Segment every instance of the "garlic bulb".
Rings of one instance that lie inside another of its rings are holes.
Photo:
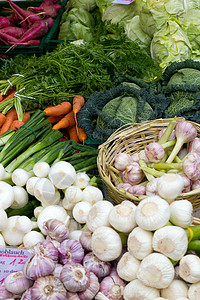
[[[94,273],[98,278],[101,278],[106,276],[110,274],[111,270],[111,263],[109,262],[102,261],[97,258],[93,253],[94,252],[90,252],[86,254],[83,259],[83,263],[82,263],[84,267],[88,269],[89,271]]]
[[[165,225],[169,221],[170,217],[170,207],[168,203],[163,199],[158,196],[150,196],[140,201],[136,208],[135,214],[136,222],[138,226],[145,230],[151,230],[149,231],[155,230]]]
[[[152,195],[156,195],[157,193],[157,185],[159,178],[156,177],[149,181],[148,182],[146,186],[146,195],[150,196]]]
[[[170,205],[170,221],[175,225],[185,228],[189,227],[192,223],[193,219],[193,207],[190,201],[186,200],[179,200],[172,202]]]
[[[161,292],[161,296],[170,300],[175,300],[180,297],[186,297],[187,299],[188,291],[188,285],[182,280],[176,279],[175,278],[167,288],[161,289],[160,294]]]
[[[82,201],[78,203],[73,207],[72,215],[73,213],[73,218],[78,222],[81,224],[85,224],[87,220],[87,217],[89,212],[92,207],[92,206],[89,202],[85,201]]]
[[[27,233],[26,233],[23,238],[23,243],[25,248],[28,249],[32,248],[38,243],[42,241],[44,241],[45,237],[44,239],[43,233],[42,235],[40,232],[35,231],[31,231]]]
[[[126,281],[128,282],[133,280],[136,279],[137,279],[137,272],[139,268],[140,264],[140,261],[133,256],[128,252],[125,252],[120,259],[117,265],[117,272],[120,277],[121,278]]]
[[[32,280],[29,279],[25,277],[22,271],[20,271],[18,272],[11,273],[5,278],[4,282],[4,285],[7,290],[11,293],[16,294],[21,294],[25,292],[28,288],[32,286],[33,283]]]
[[[164,255],[159,253],[151,253],[143,259],[139,267],[137,275],[138,279],[142,281],[142,283],[148,286],[160,289],[168,287],[174,278],[174,269],[173,265],[169,259]]]
[[[51,259],[56,263],[58,262],[59,251],[58,250],[50,239],[46,239],[46,240],[40,242],[36,244],[34,248],[35,254],[37,254],[43,256],[45,256]]]
[[[103,279],[100,284],[100,292],[110,299],[110,300],[114,300],[118,299],[119,300],[123,300],[123,293],[125,285],[126,285],[124,281],[119,277],[117,273],[112,273],[108,276],[103,278]]]
[[[80,242],[76,240],[70,239],[66,239],[60,244],[59,251],[59,255],[60,261],[63,265],[64,264],[68,262],[81,263],[84,256],[84,250]]]
[[[89,185],[84,189],[83,190],[83,196],[82,201],[87,201],[92,205],[94,205],[96,202],[104,200],[103,199],[103,194],[101,190],[97,187]]]
[[[59,241],[57,242],[61,242],[69,237],[69,231],[65,224],[61,221],[54,218],[52,219],[50,219],[44,222],[43,227],[45,230],[47,234],[50,238]]]
[[[91,232],[88,228],[84,228],[81,233],[79,240],[84,249],[88,251],[91,251],[92,247],[91,247],[92,231]]]
[[[94,296],[98,293],[100,286],[98,279],[98,277],[92,272],[90,272],[89,278],[90,282],[89,286],[85,291],[81,292],[78,293],[79,299],[82,300],[90,300],[94,299]]]
[[[89,287],[90,279],[90,274],[89,270],[88,270],[80,264],[78,263],[67,262],[63,267],[62,272],[61,270],[60,278],[66,289],[71,292],[80,292],[84,291]]]
[[[62,283],[59,279],[55,277],[50,275],[50,276],[41,277],[36,280],[33,285],[31,289],[31,300],[53,300],[57,299],[62,300],[66,300],[67,298],[67,292]]]
[[[1,219],[0,227],[0,231],[4,230],[7,226],[7,219],[8,219],[6,211],[4,209],[0,209],[0,221]]]
[[[188,254],[183,257],[182,258],[179,263],[179,276],[184,280],[187,282],[192,283],[197,283],[199,280],[200,282],[200,271],[199,273],[200,267],[200,258],[196,255],[190,254]]]
[[[184,181],[181,175],[173,173],[169,173],[160,177],[157,184],[157,191],[159,196],[164,199],[169,203],[171,203],[177,197],[180,195],[184,187]]]
[[[123,295],[125,300],[139,299],[152,300],[156,300],[154,299],[160,296],[158,289],[144,285],[140,280],[136,279],[127,284],[124,289],[124,293]]]
[[[161,253],[174,260],[179,260],[183,257],[187,250],[188,244],[188,240],[187,235],[184,229],[180,227],[176,226],[166,226],[164,227],[159,229],[154,232],[153,239],[153,249],[156,251]]]
[[[153,252],[152,241],[153,237],[153,233],[150,231],[145,230],[139,227],[137,227],[132,230],[132,231],[128,236],[127,245],[129,253],[133,256],[139,260],[141,260],[148,255]]]
[[[88,229],[93,232],[93,231],[101,226],[110,226],[109,219],[109,214],[112,208],[113,208],[113,204],[110,202],[106,200],[102,200],[95,203],[90,210],[87,216],[87,219],[86,224]]]
[[[103,293],[99,292],[98,292],[95,297],[94,299],[97,300],[109,300]]]
[[[188,292],[188,298],[191,300],[197,300],[199,299],[200,289],[200,280],[199,282],[191,284],[189,287]]]
[[[87,172],[77,172],[76,174],[76,178],[73,184],[81,189],[87,188],[85,187],[89,184],[90,178],[86,173]]]
[[[117,259],[120,255],[122,251],[122,242],[120,237],[118,233],[113,229],[109,227],[104,226],[100,226],[93,232],[92,239],[92,250],[93,252],[100,260],[105,261],[111,261]]]
[[[0,285],[0,300],[2,300],[10,298],[14,295],[8,291],[5,287],[5,286]]]
[[[72,210],[75,204],[83,200],[83,191],[77,186],[69,186],[65,191],[65,196],[62,201],[62,204],[64,208],[68,210]]]
[[[112,208],[109,214],[109,221],[112,227],[113,227],[117,230],[124,233],[129,233],[136,225],[135,216],[136,204],[130,205],[126,202],[127,203],[122,203],[117,205]]]
[[[125,169],[128,164],[132,162],[132,158],[131,155],[130,155],[126,153],[122,152],[120,153],[115,157],[114,166],[117,170],[122,171]]]
[[[80,300],[79,295],[78,297],[78,293],[76,293],[68,292],[67,295],[67,300]]]

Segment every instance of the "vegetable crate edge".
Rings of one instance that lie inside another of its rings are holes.
[[[166,129],[170,121],[174,120],[170,118],[168,119],[158,119],[141,123],[133,123],[127,124],[121,127],[112,134],[104,143],[99,146],[99,152],[97,158],[97,165],[99,173],[102,179],[106,185],[109,195],[115,204],[119,204],[123,201],[128,200],[132,201],[136,205],[143,199],[147,197],[146,195],[140,195],[132,194],[122,189],[117,189],[114,183],[117,178],[114,173],[112,169],[113,164],[116,156],[121,152],[129,154],[133,154],[142,150],[150,143],[158,140],[158,136],[161,129]],[[190,201],[193,206],[194,211],[200,207],[200,190],[196,189],[191,193],[183,193],[178,196],[175,200],[182,199],[186,199]],[[197,137],[200,137],[200,124],[191,121],[187,121],[190,123],[196,128],[197,132]],[[177,117],[175,121],[184,121],[185,119],[181,117]]]

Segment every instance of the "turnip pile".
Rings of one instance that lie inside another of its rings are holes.
[[[61,6],[60,4],[55,4],[55,0],[46,0],[38,7],[31,7],[28,9],[24,9],[20,7],[15,3],[10,0],[7,0],[13,12],[11,16],[7,18],[5,17],[1,17],[0,22],[0,40],[3,45],[10,46],[9,50],[13,47],[19,45],[23,46],[30,45],[40,45],[42,37],[46,35],[52,26],[53,26],[54,20],[57,16]]]

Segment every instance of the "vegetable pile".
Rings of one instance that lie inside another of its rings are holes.
[[[56,5],[54,0],[44,0],[39,7],[31,7],[27,9],[21,7],[11,0],[7,0],[12,10],[12,14],[8,17],[1,17],[0,32],[0,40],[2,45],[11,46],[8,51],[16,46],[25,46],[32,45],[37,46],[41,44],[42,37],[46,35],[54,23],[54,19],[56,18],[61,7],[60,3]]]

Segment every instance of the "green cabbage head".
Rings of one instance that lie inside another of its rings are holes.
[[[66,12],[65,10],[65,12],[62,17],[60,29],[58,37],[58,40],[78,40],[82,39],[86,41],[91,41],[93,38],[93,30],[95,22],[91,14],[87,11],[81,8],[74,8]]]
[[[125,32],[130,39],[138,43],[141,47],[148,48],[149,48],[151,40],[151,39],[148,34],[145,33],[142,29],[140,25],[140,20],[139,15],[137,15],[132,18],[132,19],[127,21],[124,26]]]
[[[151,56],[160,67],[164,69],[174,61],[182,61],[188,59],[190,60],[192,47],[185,32],[183,31],[182,27],[178,21],[174,19],[169,19],[166,23],[162,28],[162,29],[155,33],[150,46]]]
[[[67,3],[67,8],[82,8],[88,11],[92,11],[96,6],[96,0],[69,0]]]
[[[106,8],[102,16],[102,21],[104,22],[108,21],[114,24],[121,24],[123,27],[124,22],[129,19],[133,18],[133,17],[135,14],[132,4],[126,5],[118,4],[114,4]]]
[[[184,15],[183,24],[189,40],[194,50],[199,50],[200,48],[200,10],[195,9],[189,11]]]

